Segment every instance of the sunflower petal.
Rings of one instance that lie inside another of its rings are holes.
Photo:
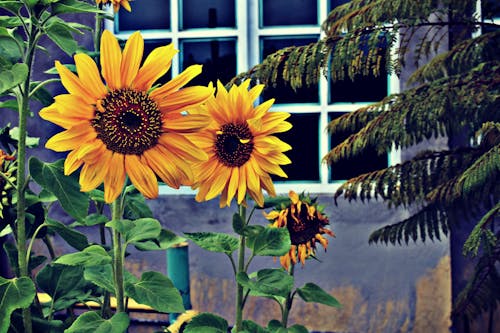
[[[82,122],[66,130],[55,135],[49,139],[46,143],[45,147],[53,150],[59,152],[70,150],[72,150],[80,146],[81,144],[96,138],[97,134],[88,122]]]
[[[239,168],[232,168],[231,174],[227,187],[227,195],[226,202],[227,206],[229,206],[232,199],[235,196],[239,182]],[[239,205],[242,202],[238,202]]]
[[[204,128],[209,124],[211,119],[208,115],[194,114],[190,114],[184,115],[180,113],[171,113],[166,114],[163,118],[162,130],[169,132],[176,131],[174,132],[189,133],[196,132]]]
[[[147,164],[147,162],[136,155],[125,155],[125,169],[127,174],[129,175],[130,179],[139,192],[141,192],[145,197],[150,199],[158,197],[158,184],[156,178],[156,176],[152,170]]]
[[[177,52],[172,43],[166,46],[156,48],[147,57],[143,65],[139,70],[137,76],[131,86],[137,90],[144,91],[149,90],[155,81],[166,73],[170,68],[172,59]]]
[[[65,175],[69,175],[73,173],[75,171],[83,164],[83,160],[77,158],[78,150],[72,150],[67,156],[64,162],[64,173]]]
[[[84,87],[86,87],[96,100],[101,98],[107,94],[107,90],[102,81],[97,67],[93,59],[89,56],[83,53],[79,53],[74,56],[75,63],[80,80]]]
[[[63,85],[70,94],[76,95],[82,98],[85,102],[90,104],[95,103],[95,99],[94,94],[90,91],[88,89],[76,75],[58,61],[55,61],[55,65],[56,69],[60,76],[61,81]]]
[[[92,190],[98,187],[102,183],[107,172],[109,168],[109,159],[103,159],[103,160],[96,164],[87,164],[89,163],[84,164],[80,173],[80,183],[82,192],[87,192]],[[110,157],[111,153],[107,156]]]
[[[112,168],[109,168],[108,172],[104,180],[104,198],[106,203],[111,203],[115,201],[122,192],[125,181],[126,176],[124,162],[125,157],[122,154],[114,153],[111,156],[109,164],[113,166]]]
[[[121,82],[123,87],[129,87],[134,79],[137,75],[142,59],[144,47],[144,41],[139,31],[137,31],[131,35],[127,41],[123,51],[123,54],[121,64]]]
[[[207,156],[205,152],[199,148],[186,138],[183,136],[172,132],[164,134],[158,139],[158,143],[166,147],[169,151],[174,152],[183,159],[191,161],[202,161],[207,159]]]
[[[121,76],[120,71],[121,70],[122,54],[118,41],[114,35],[108,30],[104,30],[102,34],[101,41],[101,51],[100,60],[102,68],[102,75],[106,81],[107,84],[110,89],[113,90],[122,88]]]
[[[150,168],[161,178],[164,183],[173,188],[177,189],[180,187],[181,183],[176,175],[176,169],[174,165],[171,160],[161,153],[161,150],[153,148],[144,152],[143,155]]]
[[[171,94],[168,99],[164,99],[158,103],[161,111],[164,112],[180,111],[188,109],[204,102],[212,95],[212,89],[207,87],[199,86],[191,86],[178,91]]]
[[[177,91],[184,86],[195,77],[201,73],[202,69],[202,65],[192,65],[187,68],[181,73],[168,82],[162,86],[152,91],[150,95],[153,99],[161,100],[161,99],[166,97],[173,92]]]

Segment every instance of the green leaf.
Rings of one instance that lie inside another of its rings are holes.
[[[125,242],[128,244],[142,241],[158,237],[161,231],[161,225],[159,221],[155,219],[151,218],[142,218],[132,221],[134,226],[125,233],[124,236]]]
[[[201,313],[193,318],[186,326],[183,333],[228,333],[228,322],[223,318],[210,313]]]
[[[250,279],[248,275],[244,272],[237,273],[236,279],[238,283],[256,293],[265,296],[277,296],[286,297],[292,290],[294,283],[294,278],[281,269],[263,269],[258,271],[255,279]]]
[[[13,99],[9,100],[8,100],[1,102],[0,103],[0,109],[10,109],[16,111],[18,110],[18,105],[17,100]]]
[[[165,250],[185,241],[186,239],[182,237],[178,236],[170,230],[162,229],[159,236],[154,239],[134,243],[134,246],[138,249],[142,251]]]
[[[97,312],[85,312],[77,318],[69,328],[64,331],[66,333],[122,333],[126,331],[129,325],[130,321],[129,316],[125,313],[117,313],[107,320],[102,318]]]
[[[0,7],[5,8],[11,11],[12,12],[17,13],[23,6],[22,2],[18,0],[11,0],[13,1],[6,0],[2,0],[4,1],[0,1]]]
[[[256,323],[250,320],[244,320],[242,323],[242,327],[244,331],[244,332],[253,333],[269,333],[269,331]]]
[[[309,333],[309,332],[306,327],[305,327],[301,325],[296,324],[289,327],[288,328],[288,333]]]
[[[233,229],[237,234],[242,235],[249,237],[254,237],[260,233],[265,227],[260,225],[245,225],[245,224],[241,217],[237,212],[233,216],[233,221],[232,223]]]
[[[48,191],[56,195],[61,205],[66,212],[77,220],[83,220],[87,215],[89,204],[89,198],[87,194],[80,191],[80,187],[77,175],[73,174],[68,176],[64,175],[64,161],[62,159],[52,163],[45,163],[32,156],[29,161],[29,171],[34,180],[41,186]]]
[[[47,224],[49,229],[52,230],[58,234],[71,246],[80,251],[84,249],[89,245],[88,241],[87,236],[73,229],[68,227],[62,223],[52,219],[47,218],[45,223]]]
[[[47,36],[67,54],[71,57],[77,49],[78,45],[71,33],[71,30],[65,25],[59,22],[53,22],[46,27]]]
[[[0,276],[0,319],[0,332],[3,333],[7,332],[10,324],[10,317],[13,311],[20,308],[25,308],[29,307],[35,296],[36,292],[34,284],[30,278],[24,277],[10,279],[6,279]]]
[[[209,232],[200,232],[196,233],[185,233],[186,237],[202,248],[209,251],[225,253],[230,255],[239,247],[239,242],[237,238],[223,233]]]
[[[111,263],[112,259],[111,257],[102,246],[98,245],[92,245],[79,252],[67,254],[60,257],[53,262],[64,265],[82,265],[86,266],[101,265]]]
[[[137,303],[147,305],[158,311],[168,313],[180,313],[185,311],[180,293],[169,278],[162,274],[157,272],[146,272],[142,274],[140,281],[133,283],[125,283],[125,290],[126,294],[137,302]]]
[[[248,240],[249,240],[248,244],[254,255],[265,256],[280,256],[285,254],[290,250],[291,244],[288,230],[285,228],[263,228],[257,235],[253,237],[249,237]]]
[[[81,224],[87,226],[92,226],[100,224],[104,224],[108,222],[109,222],[109,218],[104,215],[99,214],[95,213],[92,213],[84,218],[84,219],[80,221]]]
[[[54,99],[52,95],[48,90],[43,87],[39,87],[32,96],[32,98],[39,101],[44,107],[47,106],[51,105],[54,101]],[[31,82],[30,87],[30,91],[31,91],[38,86],[42,82]]]
[[[264,205],[262,207],[256,206],[257,209],[265,209],[273,207],[280,209],[287,206],[291,204],[291,199],[288,197],[280,196],[276,196],[278,197],[266,197],[264,201]]]
[[[102,265],[90,266],[85,267],[84,276],[85,280],[90,282],[103,289],[112,293],[116,292],[115,291],[113,277],[113,273],[111,264]],[[132,274],[126,270],[124,272],[124,282],[132,284],[137,283],[139,280]]]
[[[53,4],[52,5],[52,11],[53,15],[56,15],[64,13],[100,13],[104,14],[105,12],[100,10],[95,6],[88,3],[82,1],[72,0],[62,0],[58,2]]]
[[[0,73],[0,95],[6,91],[22,83],[27,79],[28,73],[28,68],[26,64],[17,63],[12,66],[12,69],[3,69]]]
[[[3,27],[8,28],[12,28],[17,27],[22,25],[22,22],[20,18],[19,17],[7,16],[0,16],[0,26]],[[1,3],[0,1],[0,5],[1,7]]]
[[[39,143],[39,138],[35,137],[28,137],[30,136],[26,137],[26,145],[27,147],[32,148],[37,147]],[[14,127],[10,130],[10,134],[12,138],[18,141],[19,141],[19,127]]]
[[[124,219],[135,220],[142,218],[152,218],[153,214],[151,210],[147,204],[145,199],[143,195],[139,193],[130,193],[126,195],[124,212],[123,217]]]
[[[341,307],[341,305],[337,299],[336,299],[317,285],[313,283],[307,283],[302,287],[297,289],[296,291],[303,300],[307,302],[312,302],[324,304],[333,307]]]

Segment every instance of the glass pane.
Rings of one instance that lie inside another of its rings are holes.
[[[484,18],[488,19],[492,18],[496,18],[500,17],[500,2],[497,0],[482,0],[481,3],[481,13],[483,17]]]
[[[183,0],[182,2],[181,29],[202,28],[227,27],[235,27],[236,25],[235,0]]]
[[[319,103],[319,96],[318,85],[314,85],[310,87],[306,87],[300,88],[295,91],[279,77],[276,83],[276,87],[269,86],[264,90],[263,97],[266,100],[272,98],[276,99],[276,104],[289,103]],[[280,37],[266,37],[261,39],[262,60],[267,56],[275,52],[280,49],[293,45],[298,46],[306,45],[317,41],[319,36],[309,37],[300,37],[282,36]]]
[[[292,146],[293,149],[284,153],[291,159],[292,164],[281,166],[289,178],[283,178],[275,176],[272,177],[274,181],[292,180],[297,181],[319,181],[319,113],[312,114],[292,114],[288,121],[292,123],[293,127],[287,132],[276,134],[279,138]]]
[[[211,81],[215,85],[218,80],[225,84],[236,75],[236,39],[215,39],[213,40],[190,40],[181,41],[182,68],[184,69],[193,64],[203,64],[203,69],[201,74],[191,81],[190,85],[206,85]]]
[[[117,31],[156,29],[170,29],[170,0],[141,0],[131,2],[132,12],[128,12],[122,9],[117,16]]]
[[[335,7],[339,6],[348,2],[350,2],[350,0],[330,0],[330,5],[329,9],[330,11],[334,9]]]
[[[362,154],[348,159],[342,160],[329,166],[330,174],[330,179],[334,181],[339,180],[344,180],[349,179],[364,173],[382,169],[388,167],[388,157],[386,153],[378,155],[374,148],[369,148]],[[344,141],[351,133],[347,133],[334,137],[330,135],[330,147],[332,148]],[[339,112],[337,113],[329,113],[329,119],[332,120],[344,114]]]
[[[318,5],[316,0],[261,0],[261,26],[297,25],[317,25],[318,23],[317,7]]]

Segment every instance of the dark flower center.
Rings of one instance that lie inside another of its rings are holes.
[[[239,167],[245,164],[250,158],[254,146],[252,133],[246,123],[232,124],[226,124],[221,127],[220,131],[217,132],[217,136],[215,144],[215,152],[220,162],[229,167]]]
[[[292,215],[290,210],[287,217],[287,227],[289,231],[290,235],[291,243],[294,245],[306,244],[309,241],[314,238],[316,234],[321,233],[321,229],[322,225],[321,221],[316,217],[312,217],[308,215],[307,211],[307,207],[305,204],[301,204],[301,211],[299,215],[296,211],[295,214],[295,219]]]
[[[162,132],[161,128],[162,124],[161,115],[157,105],[146,93],[127,89],[121,89],[110,92],[106,96],[101,102],[102,109],[96,110],[92,125],[97,133],[97,137],[102,140],[108,149],[114,152],[125,154],[131,154],[140,155],[145,151],[155,146]]]

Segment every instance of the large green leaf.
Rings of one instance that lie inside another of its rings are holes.
[[[239,242],[237,238],[223,233],[209,232],[199,232],[197,233],[185,233],[186,237],[191,240],[196,244],[206,250],[214,252],[218,252],[225,253],[230,255],[239,247]]]
[[[0,7],[5,8],[9,10],[14,13],[16,13],[20,10],[19,9],[23,7],[23,3],[21,1],[17,0],[0,0]]]
[[[34,284],[32,280],[26,277],[7,279],[0,277],[0,333],[6,333],[10,324],[10,317],[13,311],[20,308],[25,308],[29,307],[35,296],[36,292]]]
[[[134,243],[134,246],[138,249],[142,251],[165,250],[185,241],[186,239],[182,237],[178,236],[170,230],[162,229],[159,236],[154,239],[138,242]]]
[[[140,304],[148,305],[158,311],[169,313],[180,313],[185,311],[180,293],[174,286],[170,279],[164,275],[158,272],[146,272],[142,274],[140,281],[133,283],[125,283],[125,288],[126,294]]]
[[[47,218],[45,222],[50,230],[52,230],[58,234],[71,246],[80,251],[84,249],[89,246],[88,240],[86,235],[66,226],[62,223],[52,219]]]
[[[58,199],[60,204],[67,213],[78,220],[82,220],[87,216],[89,205],[89,198],[87,194],[80,191],[80,186],[78,182],[78,178],[75,174],[67,176],[64,173],[64,160],[59,160],[52,163],[46,163],[41,161],[34,157],[29,159],[29,170],[31,175],[36,182],[45,189],[55,195]]]
[[[130,220],[134,220],[142,218],[152,218],[153,214],[151,210],[147,204],[144,197],[141,193],[138,192],[134,193],[127,193],[125,200],[125,204],[123,218]]]
[[[237,281],[244,287],[249,289],[257,294],[265,296],[277,296],[286,297],[292,290],[294,283],[294,278],[281,269],[263,269],[258,271],[255,279],[251,279],[245,272],[238,273],[236,277]]]
[[[151,218],[143,218],[132,221],[134,226],[130,229],[124,234],[125,243],[129,244],[146,240],[158,237],[161,231],[161,225],[159,221],[155,219]]]
[[[61,0],[56,3],[52,4],[52,12],[55,16],[57,14],[68,13],[106,13],[98,9],[96,6],[95,6],[83,1],[71,0]]]
[[[71,57],[78,47],[77,43],[71,34],[71,30],[65,25],[58,22],[54,22],[46,27],[47,36],[67,54]]]
[[[284,228],[264,228],[255,236],[248,237],[248,246],[252,251],[254,255],[263,256],[281,256],[287,253],[291,247],[291,243],[289,235],[288,229]]]
[[[1,94],[10,89],[22,83],[26,80],[28,73],[28,68],[26,64],[16,63],[9,69],[3,69],[0,73],[0,94]],[[4,39],[0,39],[1,42]]]
[[[246,236],[250,237],[254,237],[261,232],[261,231],[264,227],[265,226],[257,225],[245,225],[245,223],[241,217],[238,213],[234,213],[232,223],[233,229],[237,234]]]
[[[223,318],[210,313],[201,313],[193,318],[186,326],[183,333],[228,333],[228,322]]]
[[[308,302],[312,302],[319,303],[334,307],[342,307],[339,301],[321,288],[317,285],[313,283],[307,283],[302,287],[296,289],[297,293],[304,301]]]
[[[60,257],[53,262],[64,265],[82,265],[86,266],[101,265],[111,263],[112,259],[111,257],[102,246],[98,245],[91,245],[82,251],[74,253],[66,254]]]
[[[90,282],[103,289],[112,293],[116,292],[115,291],[115,287],[113,279],[113,272],[111,264],[104,264],[106,265],[87,266],[85,267],[84,276],[85,280]],[[132,274],[126,270],[124,272],[124,282],[132,284],[137,283],[139,280]]]
[[[68,333],[122,333],[126,331],[129,325],[130,321],[129,316],[125,313],[117,313],[107,320],[102,318],[97,312],[85,312],[84,314],[80,315],[70,327],[63,332]]]
[[[242,323],[243,332],[248,333],[269,333],[269,331],[256,323],[250,320],[244,320]]]

